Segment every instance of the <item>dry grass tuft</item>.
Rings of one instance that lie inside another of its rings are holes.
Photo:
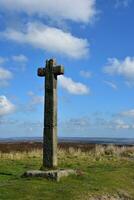
[[[109,156],[124,157],[134,157],[134,146],[121,146],[121,147],[113,145],[101,146],[103,145],[97,145],[95,149],[94,155],[95,154],[97,156]]]
[[[27,152],[29,151],[22,152],[18,152],[12,151],[9,153],[4,153],[0,152],[0,159],[6,159],[17,160],[21,160],[31,158],[41,158],[42,156],[42,150],[36,149],[31,151]]]
[[[76,149],[72,147],[67,148],[69,149],[59,148],[58,151],[58,158],[61,159],[65,160],[67,158],[85,158],[83,159],[90,158],[95,159],[95,160],[112,157],[123,158],[133,158],[134,160],[134,146],[130,147],[124,146],[120,147],[113,145],[109,145],[105,146],[101,145],[96,145],[95,148],[88,151],[82,151],[80,148]],[[4,159],[19,160],[31,158],[42,158],[42,150],[40,149],[34,149],[30,151],[19,152],[13,151],[8,152],[10,153],[6,153],[0,152],[0,159]]]

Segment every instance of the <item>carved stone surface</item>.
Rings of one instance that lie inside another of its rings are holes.
[[[46,67],[44,68],[39,68],[38,71],[38,76],[42,76],[41,77],[45,76],[45,100],[44,119],[44,131],[43,136],[44,134],[43,145],[43,167],[48,168],[53,168],[57,167],[57,76],[63,74],[64,74],[64,70],[63,66],[56,66],[56,61],[53,59],[51,59],[46,61]]]

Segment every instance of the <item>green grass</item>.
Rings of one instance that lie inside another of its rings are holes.
[[[64,168],[71,168],[79,170],[78,176],[73,175],[69,177],[64,178],[59,182],[50,181],[40,178],[21,178],[21,176],[26,170],[35,169],[40,169],[42,162],[41,153],[40,151],[29,153],[19,153],[1,154],[0,163],[0,200],[54,200],[77,200],[85,200],[90,199],[91,196],[102,196],[106,194],[113,195],[117,194],[122,195],[131,196],[134,200],[134,159],[133,154],[129,157],[119,156],[111,154],[106,154],[105,155],[103,151],[103,156],[98,153],[94,154],[90,152],[81,152],[80,150],[76,151],[71,148],[69,152],[62,150],[59,151],[59,167]]]

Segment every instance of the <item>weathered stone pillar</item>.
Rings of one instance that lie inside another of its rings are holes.
[[[48,168],[53,168],[57,167],[57,76],[63,74],[64,74],[64,70],[63,66],[56,66],[56,61],[53,59],[51,59],[46,61],[46,67],[44,68],[39,68],[38,71],[38,76],[45,76],[45,95],[44,116],[44,120],[43,147],[43,167]]]

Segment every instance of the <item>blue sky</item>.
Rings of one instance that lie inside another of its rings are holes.
[[[45,66],[45,60],[51,58],[56,58],[58,64],[64,65],[65,71],[64,76],[58,76],[58,136],[75,137],[127,137],[134,138],[134,60],[134,37],[134,11],[134,0],[73,0],[48,0],[31,0],[27,1],[23,0],[1,0],[0,3],[0,137],[23,137],[42,136],[43,118],[43,109],[44,79],[37,76],[37,68]]]

